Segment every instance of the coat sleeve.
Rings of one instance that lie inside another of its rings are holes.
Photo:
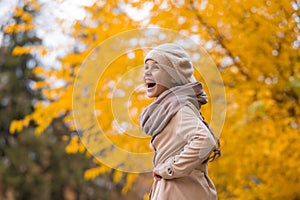
[[[155,167],[154,172],[161,176],[162,178],[166,179],[170,179],[182,177],[189,175],[196,167],[198,167],[207,159],[215,145],[215,141],[208,129],[202,121],[191,108],[187,106],[180,110],[179,118],[176,129],[177,135],[182,136],[186,143],[183,149],[179,154],[169,158],[166,162]]]

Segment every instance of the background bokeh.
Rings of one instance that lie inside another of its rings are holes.
[[[178,1],[138,1],[122,0],[105,2],[96,0],[82,1],[74,1],[26,0],[14,1],[0,0],[0,154],[0,199],[145,199],[152,181],[150,173],[127,173],[108,166],[100,161],[89,149],[94,149],[101,155],[106,154],[97,134],[87,136],[84,141],[80,137],[95,127],[78,130],[74,113],[74,87],[82,69],[86,66],[86,59],[100,45],[124,32],[145,28],[167,29],[190,39],[204,49],[214,62],[221,75],[226,93],[226,119],[220,137],[222,152],[222,157],[209,165],[209,173],[217,188],[219,199],[300,199],[300,154],[299,150],[300,132],[300,18],[299,14],[300,2],[288,0],[278,1],[230,1],[226,0]],[[91,59],[95,64],[95,75],[99,72],[98,66],[109,61],[111,56],[122,47],[133,49],[112,60],[99,77],[92,92],[85,86],[81,92],[82,96],[93,93],[94,116],[83,114],[81,118],[88,126],[95,116],[104,136],[118,147],[130,152],[149,152],[149,137],[133,137],[125,132],[130,128],[128,124],[116,120],[122,114],[122,107],[114,113],[117,97],[127,96],[126,90],[131,91],[127,106],[123,109],[129,116],[133,123],[137,123],[138,116],[142,108],[149,104],[151,100],[145,98],[142,88],[135,88],[133,84],[142,80],[138,73],[133,70],[142,65],[145,50],[132,48],[138,46],[143,47],[164,40],[169,36],[158,31],[157,36],[158,40],[151,41],[151,36],[139,41],[134,37],[118,41],[110,46],[116,50],[105,51]],[[211,125],[212,108],[208,105],[201,108],[205,117]],[[205,88],[210,97],[217,91],[211,90],[205,84]],[[112,161],[121,159],[118,154],[109,155]],[[201,53],[192,54],[194,60],[201,59]],[[204,81],[205,73],[196,74],[198,79]],[[202,69],[209,69],[209,65],[197,66]],[[135,78],[127,77],[129,71]]]

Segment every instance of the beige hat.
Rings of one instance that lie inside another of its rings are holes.
[[[147,54],[144,59],[144,63],[146,63],[146,61],[150,59],[155,61],[166,71],[173,77],[177,84],[182,85],[193,82],[196,82],[195,78],[193,75],[194,70],[193,67],[190,56],[189,55],[182,47],[177,44],[173,43],[167,43],[158,46],[153,49],[148,53]]]

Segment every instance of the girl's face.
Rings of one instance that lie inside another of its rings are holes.
[[[147,96],[151,98],[156,97],[157,97],[162,93],[173,85],[172,77],[163,69],[159,66],[157,62],[153,60],[147,60],[146,64],[145,62],[144,81],[145,82],[147,89]]]

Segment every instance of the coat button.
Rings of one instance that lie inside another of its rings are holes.
[[[170,168],[168,168],[168,173],[171,174],[172,174],[172,169]]]

